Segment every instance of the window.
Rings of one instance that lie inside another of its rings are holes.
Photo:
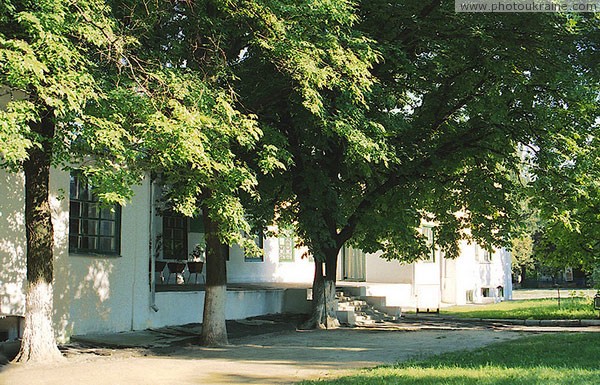
[[[481,293],[482,297],[487,298],[489,298],[491,293],[491,292],[490,288],[486,287],[482,288],[481,289]]]
[[[104,206],[100,204],[97,197],[93,193],[91,186],[78,174],[72,174],[70,181],[69,233],[69,252],[76,253],[96,253],[108,255],[118,255],[120,251],[121,206],[117,205]]]
[[[475,250],[475,255],[476,261],[480,262],[481,263],[490,263],[492,259],[493,251],[489,248],[483,248],[478,245],[476,245]]]
[[[427,255],[425,259],[423,260],[426,262],[435,262],[435,240],[433,227],[429,226],[423,226],[422,229],[422,233],[426,238],[426,245],[428,249]]]
[[[245,254],[243,259],[247,262],[263,262],[264,260],[264,254],[261,254],[257,256],[247,255]],[[262,231],[260,231],[255,237],[255,242],[258,247],[262,250],[264,250],[264,235]]]
[[[163,259],[177,259],[188,260],[188,242],[187,238],[188,234],[187,223],[187,217],[171,212],[172,213],[167,212],[163,214]]]
[[[342,271],[344,280],[353,281],[366,281],[366,257],[363,251],[354,247],[345,245],[341,250],[342,256]]]
[[[278,238],[279,252],[279,262],[294,262],[294,241],[293,237],[287,236]]]

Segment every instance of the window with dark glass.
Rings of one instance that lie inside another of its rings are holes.
[[[118,255],[120,251],[120,239],[121,207],[117,205],[101,205],[91,187],[80,175],[72,174],[70,181],[69,234],[69,251],[75,253],[95,253],[109,255]]]
[[[163,213],[163,232],[162,236],[163,246],[163,259],[177,259],[188,260],[188,226],[187,217],[173,213]]]
[[[264,254],[256,255],[258,256],[244,254],[244,260],[247,262],[263,262],[264,260]],[[264,235],[262,231],[258,231],[254,239],[255,242],[259,249],[264,250]]]
[[[426,245],[428,249],[427,257],[423,260],[426,262],[435,262],[435,235],[433,227],[429,226],[423,226],[422,228],[422,232],[423,234],[426,238]]]

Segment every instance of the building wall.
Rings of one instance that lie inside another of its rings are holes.
[[[20,173],[10,173],[0,170],[0,217],[0,315],[24,315],[26,267],[26,240],[24,232],[24,208],[25,204],[23,191],[24,187],[24,175]]]
[[[366,282],[383,283],[400,283],[405,284],[412,283],[414,272],[414,265],[402,263],[397,260],[388,261],[380,257],[382,253],[378,252],[379,253],[367,254],[366,257]]]
[[[112,332],[129,330],[135,327],[134,316],[148,306],[149,288],[148,284],[149,234],[149,189],[147,181],[140,186],[134,186],[134,199],[121,209],[121,251],[119,256],[109,256],[85,254],[71,254],[68,249],[69,199],[61,196],[68,194],[70,178],[69,172],[53,170],[51,181],[51,191],[65,191],[60,196],[52,195],[51,200],[55,230],[55,320],[59,334],[59,340],[66,340],[72,333],[81,334],[93,332]]]
[[[204,291],[177,291],[156,293],[153,301],[149,283],[150,233],[155,234],[160,218],[150,213],[150,203],[155,197],[155,191],[151,194],[149,180],[134,188],[134,198],[121,209],[121,251],[119,256],[70,254],[68,250],[69,198],[70,177],[69,172],[51,169],[50,198],[55,239],[54,262],[54,318],[58,341],[65,342],[74,334],[116,332],[202,321]],[[24,219],[24,179],[22,174],[10,174],[0,171],[0,176],[5,183],[0,183],[0,258],[3,267],[0,271],[0,314],[23,316],[25,310],[26,254]],[[312,282],[313,263],[300,257],[300,252],[296,251],[295,262],[278,262],[278,239],[269,237],[265,242],[265,262],[245,262],[241,250],[233,246],[228,266],[231,282]],[[306,310],[306,299],[297,305],[290,303],[290,298],[306,298],[305,290],[294,293],[283,290],[240,290],[229,292],[226,313],[228,320],[263,314]],[[190,233],[190,251],[201,238],[200,234]],[[151,308],[154,303],[158,312]],[[10,326],[12,321],[2,323]]]
[[[243,252],[239,246],[232,246],[230,249],[230,258],[227,263],[228,275],[228,281],[233,283],[248,282],[275,282],[298,283],[304,283],[308,284],[312,283],[314,272],[314,262],[310,259],[306,257],[302,258],[307,249],[296,249],[294,252],[294,262],[279,262],[279,242],[278,238],[268,237],[264,241],[264,261],[246,261]]]
[[[51,173],[51,194],[50,198],[55,238],[54,318],[59,341],[65,341],[73,334],[126,331],[201,321],[204,293],[200,291],[184,292],[159,292],[153,298],[149,283],[150,242],[156,242],[150,234],[157,234],[159,218],[150,212],[150,203],[155,200],[155,192],[151,190],[149,181],[133,187],[135,195],[132,201],[122,208],[121,223],[121,254],[117,256],[70,254],[68,248],[69,201],[68,197],[70,177],[68,172],[53,169]],[[423,287],[439,284],[442,276],[442,297],[445,302],[464,303],[467,290],[473,290],[476,300],[481,300],[481,287],[505,286],[505,298],[510,298],[510,254],[498,250],[489,264],[476,262],[473,246],[464,243],[462,256],[453,262],[437,258],[435,263],[423,262],[407,265],[381,259],[378,253],[366,255],[366,281],[382,284],[367,295],[380,296],[391,290],[394,304],[411,303],[417,295],[423,297]],[[24,314],[26,260],[25,249],[23,175],[0,172],[0,253],[0,315],[20,315]],[[235,246],[230,248],[230,259],[227,263],[229,282],[277,282],[311,284],[315,266],[311,259],[302,257],[306,250],[295,250],[293,262],[280,262],[278,238],[267,238],[264,242],[265,260],[258,262],[245,261],[241,248]],[[287,290],[239,290],[228,292],[227,318],[232,319],[285,311],[306,311],[305,291],[294,292]],[[191,233],[189,237],[190,249],[202,238],[200,233]],[[292,304],[298,299],[299,305]]]
[[[446,297],[451,303],[462,304],[467,304],[467,292],[472,291],[473,302],[478,303],[494,298],[498,299],[497,286],[503,286],[503,295],[501,299],[512,299],[511,257],[509,252],[504,249],[495,249],[490,262],[486,262],[476,259],[476,253],[481,253],[481,247],[464,242],[461,246],[461,256],[455,260],[448,260],[447,264],[454,273],[449,275],[453,281],[452,285],[454,290],[448,290],[448,296]],[[484,297],[482,289],[490,289],[490,297]]]

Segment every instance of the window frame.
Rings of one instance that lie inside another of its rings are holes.
[[[293,236],[286,235],[284,236],[278,237],[278,258],[279,262],[287,263],[295,261],[295,240]],[[282,259],[282,249],[287,249],[285,248],[289,248],[290,253],[283,253],[283,255],[288,255],[290,256]]]
[[[244,262],[253,262],[257,263],[264,262],[264,241],[265,236],[263,231],[260,231],[255,234],[254,241],[259,248],[263,251],[259,256],[250,256],[245,253],[244,254]]]
[[[188,238],[189,240],[189,222],[188,217],[169,210],[162,213],[162,259],[184,261],[188,259],[189,255]],[[171,247],[172,254],[167,255],[167,240],[173,242],[177,240],[173,237],[167,239],[166,235],[168,230],[172,230],[170,231],[178,230],[182,231],[183,239],[179,239],[182,244],[181,256],[178,258],[175,253],[175,248]],[[183,223],[182,227],[170,226],[166,226],[169,220],[181,220]]]
[[[483,264],[487,264],[492,263],[492,260],[494,252],[492,248],[486,248],[482,247],[477,244],[475,250],[475,257],[477,262]]]
[[[422,228],[421,233],[427,238],[426,245],[428,249],[427,258],[422,260],[422,262],[429,263],[435,263],[436,261],[435,233],[433,226],[428,225],[424,225],[420,227]]]
[[[100,202],[97,196],[92,192],[93,188],[80,172],[71,172],[70,177],[69,202],[69,220],[68,243],[68,250],[70,255],[87,255],[120,256],[121,252],[121,237],[122,208],[119,204],[109,205],[105,205]],[[102,238],[107,238],[114,239],[115,247],[111,250],[102,249],[100,245]],[[92,247],[81,247],[82,238],[94,238],[96,239],[96,246]],[[113,230],[110,235],[102,234],[103,223],[114,223]],[[114,218],[103,218],[104,209],[114,211]],[[90,222],[97,222],[96,234],[91,234],[89,230]],[[96,206],[96,216],[90,216],[90,205]],[[72,231],[75,226],[74,221],[77,221],[77,234]],[[76,216],[73,207],[78,204],[78,212]],[[85,184],[85,189],[81,189],[81,184]],[[87,207],[87,213],[84,214],[84,207]],[[73,183],[75,183],[75,193],[74,195]],[[84,230],[86,222],[88,230]],[[73,238],[77,239],[74,245]],[[86,196],[82,196],[85,191]]]

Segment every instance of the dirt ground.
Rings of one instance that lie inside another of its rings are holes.
[[[297,331],[289,323],[263,319],[230,324],[230,345],[222,348],[203,348],[192,344],[198,333],[194,326],[187,329],[172,329],[158,333],[150,332],[99,336],[95,339],[62,347],[67,358],[62,362],[53,364],[19,365],[14,364],[6,365],[0,373],[0,385],[50,385],[81,384],[92,385],[145,384],[285,384],[307,379],[323,378],[342,375],[346,370],[402,361],[412,358],[420,358],[444,352],[476,348],[497,342],[521,337],[526,330],[472,323],[466,324],[447,322],[407,321],[397,324],[382,324],[372,328],[344,328],[326,331]]]

